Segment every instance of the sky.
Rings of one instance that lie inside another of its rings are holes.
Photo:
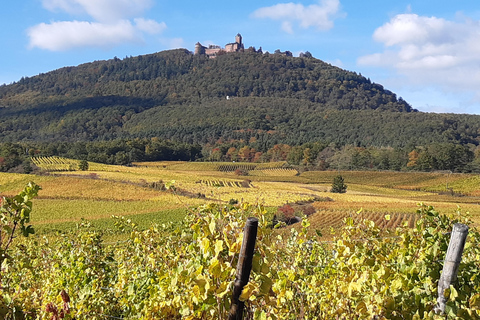
[[[359,73],[402,97],[414,108],[424,112],[480,114],[480,2],[473,0],[442,1],[436,0],[387,1],[383,0],[304,0],[289,2],[280,0],[242,1],[208,0],[17,0],[3,1],[0,7],[0,84],[9,83],[67,66],[74,66],[92,61],[141,55],[176,48],[185,48],[193,52],[196,43],[223,45],[233,42],[236,34],[241,33],[245,47],[262,47],[263,51],[288,50],[295,55],[308,51],[316,58],[347,70]]]

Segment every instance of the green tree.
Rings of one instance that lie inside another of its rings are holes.
[[[87,160],[81,160],[79,163],[78,168],[79,166],[79,170],[84,171],[88,171],[89,167],[89,164]]]
[[[344,182],[344,178],[340,175],[338,175],[334,178],[331,190],[331,192],[336,193],[345,193],[347,189],[347,185]]]

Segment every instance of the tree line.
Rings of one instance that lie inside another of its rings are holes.
[[[278,161],[286,161],[290,164],[308,170],[381,170],[402,171],[409,170],[422,171],[429,171],[446,170],[454,172],[480,172],[480,147],[472,146],[468,147],[452,143],[435,143],[430,145],[413,147],[413,149],[405,148],[379,147],[359,147],[352,145],[339,146],[332,143],[318,142],[310,142],[302,145],[292,146],[285,144],[278,144],[263,152],[247,145],[229,143],[217,145],[204,145],[202,149],[203,159],[209,161],[271,162]]]
[[[119,139],[107,141],[77,142],[72,143],[62,142],[40,143],[0,143],[0,171],[5,172],[12,172],[29,173],[33,170],[30,159],[31,157],[46,156],[57,156],[108,164],[123,165],[128,165],[136,161],[194,161],[201,158],[201,146],[197,145],[182,143],[177,143],[152,137],[151,139],[133,139],[131,140]]]
[[[120,139],[105,141],[79,142],[69,143],[63,142],[41,143],[0,143],[0,172],[11,172],[29,173],[33,171],[30,158],[37,156],[56,156],[115,165],[129,165],[133,162],[148,161],[217,161],[240,162],[266,162],[287,161],[290,165],[298,167],[302,170],[380,170],[403,171],[407,170],[424,171],[446,170],[454,172],[480,172],[480,148],[472,145],[468,147],[452,143],[437,143],[409,148],[375,147],[360,147],[352,145],[340,145],[318,141],[298,145],[278,144],[266,149],[259,148],[254,139],[248,144],[242,141],[218,142],[214,144],[207,143],[203,145],[174,142],[157,138],[138,138],[130,140]]]

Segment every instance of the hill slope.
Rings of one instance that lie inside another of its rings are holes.
[[[337,68],[314,58],[297,58],[274,54],[263,54],[249,51],[222,55],[214,59],[193,55],[185,50],[171,50],[143,56],[92,62],[75,67],[68,67],[29,78],[24,78],[14,84],[0,87],[0,140],[7,141],[33,140],[38,141],[78,141],[157,136],[186,142],[201,143],[214,141],[221,137],[225,139],[261,139],[267,145],[281,142],[295,145],[318,139],[345,144],[349,143],[382,146],[399,146],[445,141],[478,144],[480,123],[479,116],[439,115],[416,112],[404,100],[363,76]]]

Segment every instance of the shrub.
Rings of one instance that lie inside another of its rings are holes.
[[[247,176],[249,175],[248,171],[244,169],[239,168],[235,170],[234,173],[235,175],[242,176]]]
[[[334,178],[331,190],[332,193],[345,193],[347,189],[347,185],[344,182],[344,178],[340,175],[338,175]]]
[[[79,170],[84,171],[88,171],[89,168],[89,164],[87,160],[81,160],[78,165]]]
[[[277,209],[277,213],[273,218],[273,226],[274,226],[279,222],[283,222],[287,225],[289,225],[300,221],[300,218],[296,216],[296,213],[294,208],[289,204],[285,204]]]

